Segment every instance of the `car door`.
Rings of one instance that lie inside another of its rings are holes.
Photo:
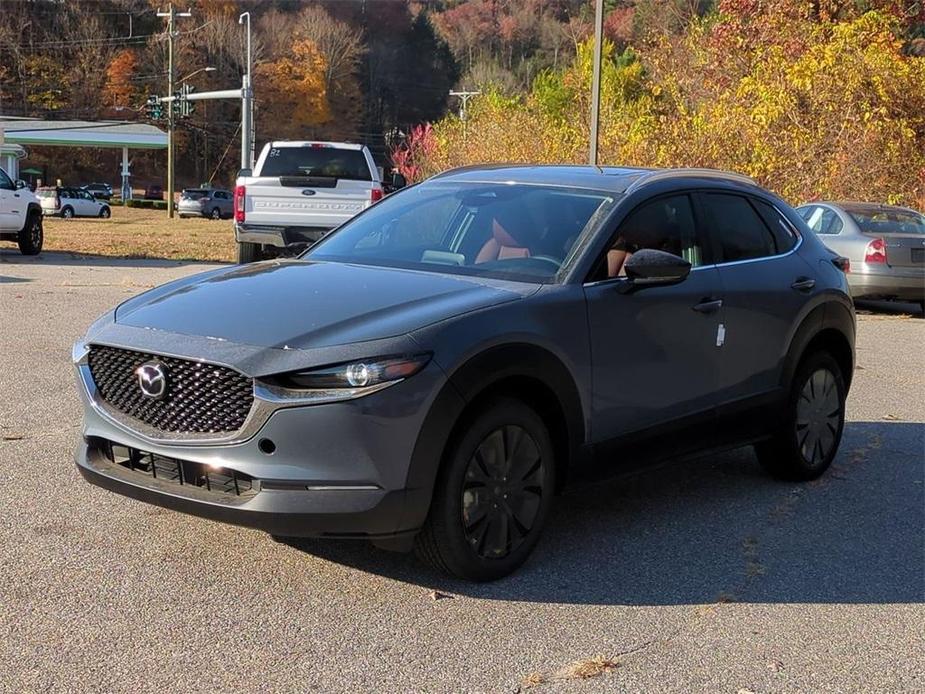
[[[691,195],[674,193],[644,202],[630,213],[617,229],[610,247],[625,249],[656,248],[683,256],[694,265],[688,277],[676,285],[645,288],[625,293],[626,277],[603,277],[585,284],[592,366],[592,435],[596,443],[711,410],[719,366],[722,313],[718,272],[710,263],[710,247],[705,244],[696,224]],[[608,264],[606,257],[599,260],[599,266]]]
[[[99,202],[95,200],[91,193],[80,189],[77,193],[80,210],[78,214],[82,216],[98,216],[101,206]]]
[[[703,191],[698,195],[714,242],[723,303],[725,331],[719,397],[720,404],[747,403],[751,400],[778,394],[783,360],[789,348],[791,337],[815,291],[814,269],[794,251],[799,242],[798,232],[770,201],[736,192]]]
[[[19,231],[24,225],[26,204],[11,178],[0,168],[0,229],[7,231],[14,230]]]

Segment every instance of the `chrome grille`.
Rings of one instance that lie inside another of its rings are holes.
[[[253,384],[251,379],[230,368],[207,363],[105,346],[90,345],[88,357],[88,365],[96,387],[102,399],[114,409],[159,430],[176,433],[212,434],[236,432],[242,427],[253,405]],[[160,362],[167,375],[167,390],[162,400],[145,397],[139,385],[136,369],[147,362]]]

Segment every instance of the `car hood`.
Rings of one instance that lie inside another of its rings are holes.
[[[283,349],[312,349],[399,336],[452,316],[520,298],[526,290],[526,286],[432,273],[323,262],[291,260],[264,262],[218,269],[163,285],[123,303],[115,312],[115,323],[136,328],[202,337],[245,345]]]

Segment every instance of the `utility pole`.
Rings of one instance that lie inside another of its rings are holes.
[[[598,137],[600,114],[601,82],[601,69],[603,46],[603,34],[604,0],[597,0],[595,11],[595,49],[593,65],[591,107],[589,162],[593,167],[598,164]]]
[[[451,90],[448,96],[460,98],[461,103],[459,113],[459,117],[463,124],[464,134],[464,140],[467,139],[467,107],[469,99],[473,97],[481,94],[481,90],[473,91],[457,91]]]
[[[167,188],[167,209],[169,218],[174,218],[175,161],[174,132],[175,119],[172,104],[167,113],[168,145]],[[179,17],[192,17],[191,11],[181,12],[176,12],[173,3],[168,3],[168,12],[158,12],[157,17],[167,17],[168,57],[168,95],[174,96],[174,79],[175,71],[174,52],[175,20]]]
[[[251,17],[250,12],[244,12],[239,17],[239,24],[244,25],[246,19],[246,70],[242,80],[242,116],[241,139],[241,169],[252,169],[254,162],[254,131],[253,92],[251,82],[252,60],[251,33]]]

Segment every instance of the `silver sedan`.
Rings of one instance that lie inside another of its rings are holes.
[[[897,299],[919,303],[925,312],[925,216],[909,208],[870,203],[850,202],[819,202],[800,206],[797,211],[828,248],[850,260],[848,279],[853,299]]]

